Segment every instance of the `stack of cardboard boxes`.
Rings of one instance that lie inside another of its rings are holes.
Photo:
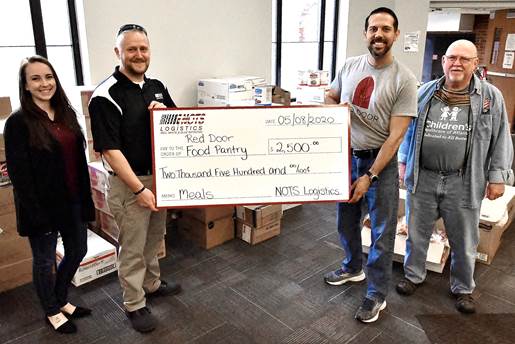
[[[6,119],[10,114],[12,111],[10,99],[9,97],[0,97],[0,163],[5,161],[6,160],[5,153],[5,146],[3,136],[3,131]]]
[[[84,116],[85,122],[85,129],[87,145],[88,152],[87,153],[88,161],[95,161],[99,159],[99,154],[94,151],[93,146],[93,139],[91,131],[91,119],[89,113],[88,107],[89,101],[93,93],[94,89],[84,87],[80,89],[80,94],[82,106],[82,112]]]
[[[20,285],[26,284],[32,280],[32,255],[29,243],[26,237],[20,237],[17,231],[16,218],[13,195],[13,189],[11,185],[0,186],[0,292],[14,288]]]
[[[104,167],[101,161],[89,162],[88,166],[90,178],[92,197],[95,207],[95,222],[94,226],[96,230],[100,230],[106,235],[108,240],[112,243],[117,243],[119,233],[119,229],[114,220],[114,217],[111,213],[107,201],[107,196],[109,188],[109,175],[107,171]]]
[[[181,215],[178,221],[178,231],[182,238],[195,242],[199,246],[205,249],[210,249],[234,238],[234,206],[212,206],[204,208],[191,208],[182,210]]]
[[[197,105],[200,107],[215,107],[238,106],[255,106],[254,89],[257,86],[266,86],[266,82],[264,78],[252,76],[236,76],[217,79],[202,79],[197,82]]]
[[[237,237],[253,245],[269,239],[280,234],[282,213],[282,204],[273,204],[271,205],[243,206],[236,207],[236,229]]]
[[[107,171],[104,167],[101,161],[96,161],[88,163],[92,196],[95,207],[95,222],[90,224],[92,230],[108,241],[112,244],[118,247],[119,228],[115,221],[114,217],[110,210],[107,202],[107,198],[109,189],[109,175]],[[164,237],[161,242],[158,257],[162,258],[166,256],[165,242]]]
[[[329,88],[329,72],[321,70],[310,70],[306,71],[298,71],[298,83],[296,91],[296,102],[299,104],[309,104],[316,105],[325,103],[325,94]]]

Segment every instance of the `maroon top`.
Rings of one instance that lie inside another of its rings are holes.
[[[76,147],[77,147],[75,134],[63,124],[54,122],[50,122],[49,128],[52,135],[58,142],[62,151],[65,171],[65,182],[71,198],[74,199],[78,198],[79,189],[78,180],[78,166],[79,162]]]

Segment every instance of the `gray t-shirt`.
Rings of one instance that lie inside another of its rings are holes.
[[[370,65],[367,58],[369,54],[348,58],[332,83],[330,87],[340,93],[340,101],[352,104],[351,119],[351,147],[355,149],[371,149],[381,147],[389,135],[390,119],[391,115],[417,117],[417,97],[416,78],[407,68],[395,60],[390,65],[377,69]]]
[[[445,171],[447,172],[461,170],[464,164],[467,144],[467,140],[470,130],[469,124],[470,104],[470,98],[467,90],[462,92],[453,92],[442,89],[436,92],[431,101],[429,111],[426,119],[423,138],[421,148],[421,157],[420,164],[423,168],[436,171]]]

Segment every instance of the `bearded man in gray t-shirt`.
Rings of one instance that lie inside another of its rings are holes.
[[[408,69],[394,59],[391,49],[394,42],[399,36],[398,21],[394,12],[387,8],[382,7],[372,11],[365,21],[365,37],[370,54],[349,58],[336,76],[326,97],[326,104],[348,103],[351,109],[351,133],[352,175],[351,198],[348,203],[338,203],[337,227],[341,242],[346,254],[340,268],[325,275],[323,280],[330,285],[341,285],[347,282],[356,282],[367,278],[368,282],[366,297],[356,313],[355,318],[366,323],[376,321],[380,311],[386,307],[386,298],[391,277],[392,262],[397,220],[399,185],[396,153],[411,119],[416,116],[416,79]],[[368,208],[371,221],[371,244],[367,264],[367,274],[363,273],[362,261],[361,226],[364,206]]]

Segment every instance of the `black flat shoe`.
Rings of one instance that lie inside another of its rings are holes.
[[[79,306],[76,306],[75,310],[70,314],[66,313],[63,309],[62,313],[66,316],[71,319],[76,319],[85,317],[91,315],[92,311],[91,309]]]
[[[70,334],[75,333],[77,332],[77,328],[75,324],[70,320],[69,320],[65,322],[60,326],[56,328],[54,327],[48,318],[47,316],[45,319],[48,325],[55,331],[59,333],[66,334]]]

